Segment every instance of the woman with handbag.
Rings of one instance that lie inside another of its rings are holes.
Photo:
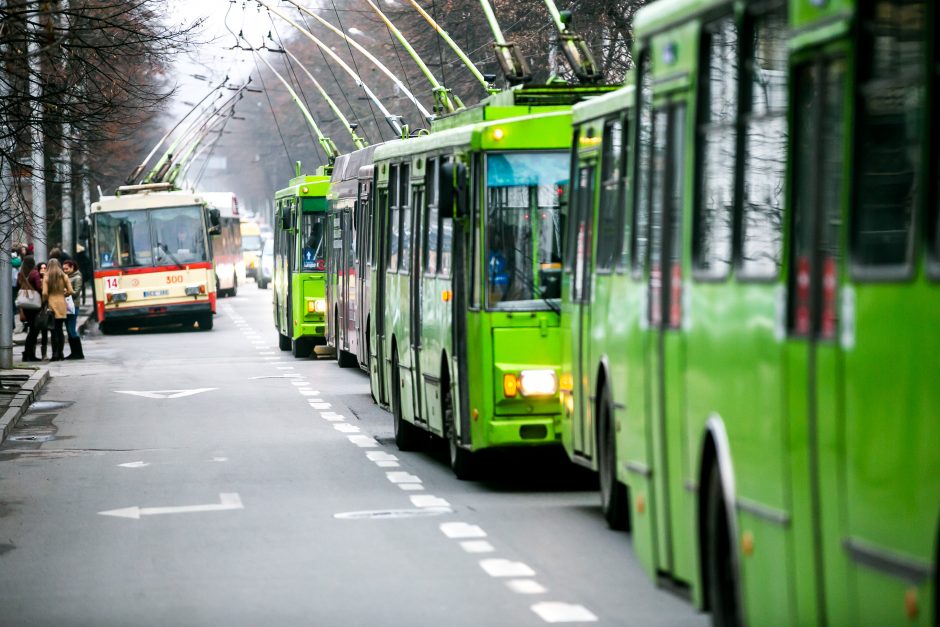
[[[46,274],[42,286],[42,294],[48,308],[54,315],[54,325],[52,333],[52,354],[51,361],[57,361],[64,360],[64,346],[65,340],[63,331],[68,311],[66,299],[73,294],[70,281],[64,272],[58,259],[53,258],[49,260]]]
[[[36,265],[33,256],[27,255],[22,262],[18,277],[19,290],[17,295],[16,304],[22,313],[25,322],[28,328],[27,338],[24,345],[23,362],[35,362],[40,360],[36,357],[36,342],[39,331],[37,323],[37,316],[42,304],[41,291],[41,284],[37,290],[36,284],[31,280],[34,274],[38,277],[35,269]]]
[[[77,328],[78,309],[75,301],[82,292],[82,276],[75,261],[66,258],[62,265],[72,288],[72,295],[66,298],[67,309],[66,328],[70,350],[70,355],[65,359],[72,360],[79,360],[84,358],[80,335]]]

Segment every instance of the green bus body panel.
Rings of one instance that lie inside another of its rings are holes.
[[[326,299],[326,280],[324,271],[297,270],[301,263],[301,249],[296,226],[288,232],[291,248],[288,252],[280,250],[281,244],[278,240],[283,203],[293,200],[301,210],[296,212],[298,223],[301,213],[326,213],[328,209],[326,200],[330,187],[329,176],[319,175],[302,175],[291,179],[288,186],[275,192],[275,244],[274,275],[272,279],[272,302],[275,326],[278,333],[295,341],[309,338],[315,343],[324,343],[327,322],[325,313],[307,312],[306,299]],[[303,199],[314,199],[314,203],[302,203]],[[290,262],[285,253],[291,256]]]
[[[595,166],[590,249],[590,303],[573,301],[572,270],[566,268],[562,285],[560,376],[572,386],[562,394],[561,437],[569,457],[596,470],[596,402],[606,388],[615,422],[616,476],[629,490],[634,551],[651,577],[667,577],[689,587],[694,602],[704,604],[699,513],[712,441],[726,451],[734,515],[731,522],[744,624],[930,625],[934,622],[940,507],[940,378],[936,367],[940,336],[934,331],[940,304],[940,286],[926,274],[924,252],[917,253],[909,279],[887,283],[858,281],[849,265],[847,224],[852,220],[855,92],[855,1],[788,1],[791,100],[798,64],[834,57],[845,58],[844,107],[845,147],[837,283],[839,311],[836,341],[808,340],[787,336],[791,199],[788,186],[784,201],[782,268],[772,281],[742,281],[733,269],[729,279],[708,281],[693,277],[692,252],[698,151],[699,41],[703,21],[734,14],[740,26],[751,3],[702,0],[662,0],[641,9],[635,20],[638,59],[649,50],[654,110],[685,103],[681,227],[682,325],[665,331],[647,328],[648,274],[642,278],[622,269],[600,273],[594,267],[602,186],[600,168],[605,123],[636,106],[633,86],[574,106],[574,122],[582,140],[572,169]],[[623,137],[633,145],[628,173],[633,185],[637,130],[635,116]],[[626,200],[626,220],[632,218],[633,195]],[[788,133],[793,133],[793,111],[788,114]],[[934,157],[925,180],[933,181]]]

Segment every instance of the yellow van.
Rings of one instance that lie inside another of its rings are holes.
[[[257,281],[260,264],[260,257],[262,246],[262,239],[259,225],[255,222],[246,220],[242,220],[240,224],[242,248],[246,275],[253,278]]]

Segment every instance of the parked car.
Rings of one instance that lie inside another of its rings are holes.
[[[258,271],[256,281],[259,288],[266,289],[272,278],[273,272],[273,239],[268,238],[263,240]]]

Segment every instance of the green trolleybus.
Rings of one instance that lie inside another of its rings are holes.
[[[560,343],[558,307],[562,234],[561,191],[569,178],[571,119],[569,111],[466,124],[420,137],[387,143],[375,148],[373,201],[375,212],[367,254],[371,272],[368,350],[373,393],[377,401],[392,408],[397,443],[403,450],[417,446],[423,430],[447,439],[451,464],[459,478],[473,473],[475,451],[495,447],[558,443],[560,408],[557,390]]]
[[[607,519],[617,526],[632,522],[633,547],[651,575],[685,587],[719,625],[936,625],[940,484],[940,378],[936,365],[940,347],[940,249],[937,141],[940,127],[936,5],[926,0],[731,2],[712,0],[661,0],[640,11],[635,22],[638,68],[635,85],[610,98],[576,106],[576,147],[563,296],[564,441],[572,457],[600,470]]]
[[[326,239],[328,176],[319,173],[313,176],[299,174],[299,164],[297,176],[290,181],[289,186],[275,193],[274,248],[274,264],[272,282],[273,313],[281,350],[290,350],[296,358],[309,356],[314,347],[325,343],[326,321],[325,255]]]

